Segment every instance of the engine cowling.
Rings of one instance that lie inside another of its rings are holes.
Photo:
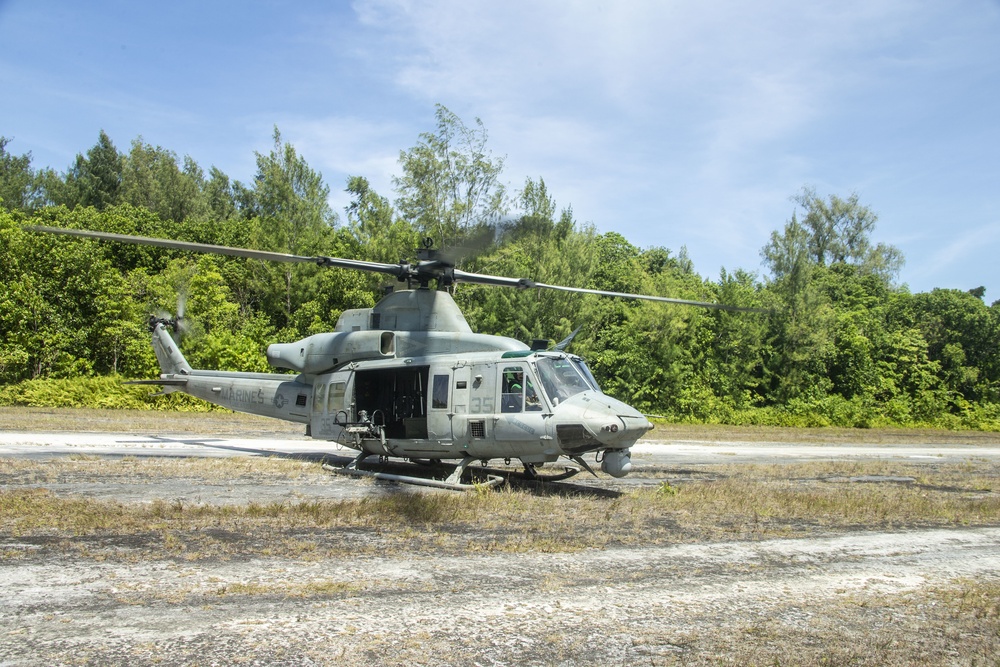
[[[390,331],[350,331],[317,334],[293,343],[275,344],[269,345],[266,352],[267,361],[274,367],[288,369],[308,374],[320,374],[331,370],[339,365],[353,360],[391,358],[395,356],[395,333]]]

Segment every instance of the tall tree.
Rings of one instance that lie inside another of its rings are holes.
[[[6,137],[0,136],[0,206],[11,210],[28,208],[34,200],[35,175],[31,167],[31,152],[19,156],[8,153],[7,146],[11,140]]]
[[[770,242],[762,251],[765,260],[778,278],[800,264],[803,257],[816,266],[828,266],[832,264],[843,263],[855,266],[864,274],[875,275],[888,282],[895,278],[903,264],[903,255],[896,247],[882,243],[874,244],[871,237],[879,216],[868,207],[861,204],[856,193],[845,199],[832,194],[827,201],[818,196],[813,188],[804,188],[792,200],[802,208],[805,214],[801,221],[793,214],[792,219],[785,227],[784,236],[773,231]]]
[[[556,203],[553,197],[549,194],[544,179],[540,178],[537,182],[530,177],[526,179],[524,187],[518,194],[516,202],[522,213],[519,217],[511,221],[500,224],[500,230],[503,236],[516,239],[532,236],[541,239],[545,239],[551,235],[555,227]]]
[[[337,219],[328,202],[329,187],[324,184],[320,173],[312,169],[291,143],[283,142],[279,129],[274,127],[273,149],[267,154],[256,153],[257,169],[252,192],[245,192],[244,214],[258,218],[255,243],[260,248],[298,255],[325,254]],[[291,264],[276,266],[259,266],[264,282],[274,285],[273,276],[280,275],[280,292],[270,292],[264,300],[280,299],[280,307],[285,319],[279,326],[286,326],[291,319],[297,297],[302,291],[302,283],[316,275],[316,267]]]
[[[324,184],[321,174],[311,168],[290,143],[283,141],[279,129],[275,126],[273,136],[273,149],[267,154],[256,153],[257,171],[254,179],[252,209],[250,213],[263,219],[265,223],[262,230],[271,249],[294,254],[314,250],[325,232],[336,224],[337,217],[328,204],[329,187]]]
[[[180,222],[194,215],[205,215],[208,209],[201,193],[203,175],[196,163],[189,157],[185,158],[183,171],[178,165],[177,156],[172,151],[146,144],[140,137],[133,141],[129,154],[123,159],[123,173],[121,189],[121,200],[138,207],[143,207],[159,215],[162,219]]]
[[[78,155],[66,178],[69,201],[57,201],[71,207],[78,206],[92,206],[98,210],[102,210],[119,202],[123,173],[123,158],[105,132],[101,130],[98,141],[85,155]]]
[[[398,217],[389,200],[376,192],[365,177],[353,176],[348,179],[347,191],[352,197],[346,211],[350,233],[357,243],[360,256],[372,261],[394,262],[411,255],[419,243],[419,235],[414,227]]]
[[[229,177],[214,165],[209,171],[208,179],[202,181],[202,192],[209,210],[210,217],[216,221],[228,220],[236,215],[237,211],[234,190]]]
[[[832,195],[824,201],[812,188],[804,188],[793,200],[802,208],[803,216],[800,220],[797,210],[781,232],[773,232],[769,242],[761,251],[762,260],[772,273],[771,288],[782,304],[781,313],[772,320],[771,345],[774,354],[767,363],[776,397],[783,402],[804,394],[815,396],[832,390],[830,363],[840,330],[840,340],[852,340],[860,344],[862,339],[852,334],[850,322],[838,322],[835,306],[836,294],[830,292],[831,281],[840,283],[838,267],[849,267],[847,275],[870,276],[886,287],[898,273],[903,261],[901,253],[892,246],[871,241],[878,217],[869,207],[861,205],[856,193],[845,199]]]
[[[508,204],[506,189],[499,180],[504,164],[504,158],[494,158],[486,148],[487,133],[481,120],[476,117],[474,129],[466,126],[457,116],[442,105],[436,107],[437,132],[420,134],[417,146],[400,153],[399,160],[403,175],[393,180],[399,196],[396,203],[401,216],[424,234],[433,237],[442,247],[456,244],[471,231],[480,226],[495,222],[505,214]]]

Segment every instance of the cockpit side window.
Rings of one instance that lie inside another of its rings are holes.
[[[524,372],[522,367],[518,366],[508,366],[503,369],[501,391],[501,411],[505,413],[521,412],[523,407],[524,397]]]
[[[525,411],[541,411],[543,409],[540,398],[530,377],[525,377]]]

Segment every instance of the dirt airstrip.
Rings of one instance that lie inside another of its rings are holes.
[[[766,432],[748,430],[662,429],[636,451],[637,472],[625,480],[577,478],[545,487],[525,485],[461,494],[332,476],[317,461],[348,455],[302,438],[298,428],[231,415],[190,416],[6,409],[0,416],[0,665],[108,664],[209,665],[613,665],[822,664],[835,665],[1000,664],[1000,440],[990,434]]]

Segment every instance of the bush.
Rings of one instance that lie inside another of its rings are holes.
[[[223,409],[179,392],[157,397],[158,388],[150,385],[125,385],[126,379],[118,376],[99,377],[81,377],[65,379],[37,379],[24,381],[16,384],[0,386],[0,406],[61,407],[72,407],[185,411],[199,412]]]

